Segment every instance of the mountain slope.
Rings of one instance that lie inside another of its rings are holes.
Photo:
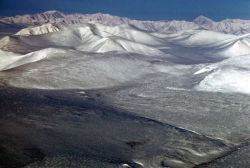
[[[12,37],[6,37],[1,40],[0,48],[4,50],[10,51],[17,52],[19,51],[18,47],[13,47],[16,45],[16,41],[19,41],[20,46],[24,46],[21,48],[33,48],[31,47],[39,48],[58,47],[60,48],[65,47],[81,51],[101,53],[105,52],[114,51],[130,53],[135,53],[147,55],[151,56],[160,55],[164,55],[164,53],[158,49],[158,46],[164,45],[164,41],[161,39],[151,34],[129,28],[116,26],[114,27],[97,24],[81,24],[70,26],[63,26],[56,24],[45,24],[45,25],[27,28],[23,29],[18,32]]]
[[[236,59],[243,60],[250,55],[250,45],[249,34],[239,36],[204,30],[187,30],[174,33],[145,32],[128,26],[108,26],[97,23],[77,24],[69,25],[57,23],[48,23],[43,25],[30,27],[21,30],[14,35],[5,37],[0,40],[1,57],[0,64],[0,71],[20,69],[24,69],[18,78],[15,75],[4,80],[8,83],[14,86],[24,85],[37,88],[90,88],[115,86],[141,78],[153,74],[157,76],[162,75],[170,81],[178,81],[176,85],[184,88],[181,89],[193,89],[208,91],[239,92],[248,93],[250,92],[245,88],[248,84],[248,78],[242,78],[248,75],[249,71],[242,63],[242,61],[235,66],[225,64],[221,68],[219,63]],[[233,83],[228,77],[231,73],[239,83]],[[167,87],[172,87],[176,86],[168,82],[164,81]],[[85,59],[86,56],[96,58],[90,61]],[[61,67],[65,69],[67,73],[59,74],[63,71]],[[76,67],[71,62],[79,63]],[[48,77],[51,79],[53,75],[53,80],[47,81]],[[58,68],[57,65],[61,60],[61,64]],[[73,78],[74,74],[81,74]],[[220,79],[224,79],[220,85]],[[38,69],[33,72],[32,68]],[[63,85],[64,80],[68,81]],[[43,80],[40,84],[38,81]],[[29,67],[27,71],[25,67]],[[38,78],[40,75],[42,79]]]
[[[63,29],[63,25],[58,24],[54,23],[46,23],[46,24],[39,26],[26,28],[22,29],[15,34],[16,35],[28,36],[31,35],[39,35],[46,34],[59,31]]]
[[[250,54],[246,55],[237,57],[233,57],[212,65],[207,66],[195,73],[197,75],[201,74],[206,73],[206,74],[205,78],[196,86],[197,91],[198,90],[217,92],[234,92],[245,93],[250,94],[250,87],[249,89],[250,81],[250,67],[249,69],[250,61]]]
[[[5,37],[0,40],[0,49],[7,51],[23,54],[42,49],[51,48],[67,48],[85,52],[102,53],[113,51],[128,53],[135,53],[150,56],[163,56],[167,58],[172,57],[176,62],[191,60],[195,63],[199,63],[220,60],[231,57],[250,54],[249,45],[250,47],[249,35],[239,36],[204,30],[188,30],[170,34],[144,32],[130,27],[118,26],[108,26],[100,24],[94,24],[92,23],[84,24],[64,25],[56,23],[52,24],[44,24],[44,25],[26,28],[21,30],[14,35]]]

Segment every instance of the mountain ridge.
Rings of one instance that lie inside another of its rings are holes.
[[[230,34],[236,34],[238,35],[248,33],[250,32],[250,20],[232,19],[228,19],[217,22],[205,16],[199,16],[192,21],[177,20],[165,21],[147,21],[135,20],[124,17],[115,16],[108,14],[99,13],[93,14],[80,14],[82,13],[66,14],[56,10],[46,11],[46,12],[29,15],[19,15],[11,17],[6,17],[0,18],[0,22],[3,24],[21,26],[36,26],[48,23],[57,23],[69,25],[73,24],[86,23],[100,23],[109,26],[118,26],[124,25],[134,27],[141,30],[146,31],[156,31],[166,33],[173,33],[184,30],[192,30],[203,29],[225,33]]]

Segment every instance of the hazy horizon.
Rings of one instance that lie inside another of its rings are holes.
[[[135,20],[148,21],[170,21],[174,20],[185,21],[191,21],[191,22],[195,20],[197,18],[202,16],[212,20],[216,22],[218,22],[228,19],[237,19],[246,20],[250,20],[250,17],[249,19],[235,18],[226,18],[218,20],[216,20],[208,16],[204,15],[200,15],[194,16],[195,17],[189,20],[181,19],[157,19],[159,20],[155,19],[156,20],[150,19],[141,19],[133,18],[126,16],[121,16],[113,14],[101,12],[86,13],[80,12],[66,12],[54,9],[50,9],[52,10],[48,10],[37,12],[25,13],[21,14],[9,15],[5,15],[1,16],[0,14],[0,17],[4,18],[5,17],[24,16],[22,15],[32,15],[48,12],[52,11],[56,11],[67,15],[68,14],[87,14],[85,15],[92,14],[96,14],[101,13],[99,14],[104,14],[120,17],[122,17]]]
[[[0,16],[9,16],[40,13],[46,11],[52,10],[56,10],[60,11],[64,13],[81,13],[85,14],[102,13],[139,20],[184,20],[191,21],[197,17],[201,15],[205,16],[213,20],[217,21],[227,19],[250,19],[250,11],[248,10],[250,7],[250,2],[246,0],[239,1],[235,0],[228,1],[224,0],[219,1],[211,0],[166,0],[168,1],[162,0],[155,1],[147,0],[128,0],[124,1],[114,0],[108,0],[104,1],[96,0],[89,1],[85,0],[72,0],[74,1],[64,0],[59,1],[57,0],[46,0],[42,1],[26,0],[25,3],[17,0],[2,0],[0,3]]]

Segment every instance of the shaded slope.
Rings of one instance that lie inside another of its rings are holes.
[[[43,165],[52,158],[57,159],[56,162],[61,162],[60,158],[68,155],[79,159],[75,160],[71,160],[74,164],[78,164],[82,165],[82,161],[87,158],[96,162],[87,162],[91,168],[98,164],[102,165],[107,168],[114,166],[118,167],[127,164],[133,167],[163,167],[170,166],[174,168],[183,167],[190,168],[197,165],[218,157],[224,154],[230,147],[226,146],[223,142],[176,127],[146,118],[136,116],[120,110],[111,107],[105,104],[100,104],[93,98],[88,95],[79,94],[73,91],[48,91],[12,89],[1,90],[0,105],[1,116],[0,142],[2,147],[11,154],[13,148],[9,148],[8,144],[17,147],[21,152],[27,149],[40,151],[43,156],[48,159],[39,163]],[[25,164],[37,161],[30,159],[29,155],[21,162]],[[17,160],[22,159],[24,154],[20,153],[14,158]],[[6,161],[1,161],[0,166],[5,167]],[[74,167],[72,164],[67,167]],[[9,168],[14,167],[10,164]],[[64,167],[64,164],[59,167]]]

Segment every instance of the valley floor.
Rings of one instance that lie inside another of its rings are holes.
[[[228,122],[223,123],[223,120],[217,115],[221,122],[211,116],[207,116],[203,119],[200,115],[188,118],[188,123],[182,127],[177,127],[172,125],[173,121],[177,121],[181,124],[186,119],[178,118],[178,109],[171,107],[171,99],[175,95],[181,93],[178,91],[169,91],[168,97],[163,98],[166,104],[170,105],[169,109],[177,115],[165,113],[158,116],[156,111],[141,113],[142,110],[138,101],[143,101],[141,97],[134,97],[133,102],[139,106],[135,108],[130,102],[122,101],[124,103],[128,103],[131,110],[124,108],[118,106],[120,102],[113,102],[112,97],[118,100],[116,94],[130,88],[120,88],[108,90],[96,90],[84,92],[79,90],[67,90],[55,91],[8,88],[2,88],[0,91],[0,114],[1,118],[0,131],[1,151],[0,163],[2,168],[21,167],[30,168],[93,167],[200,167],[210,168],[219,167],[248,167],[250,158],[249,154],[249,140],[244,135],[247,125],[236,128],[239,123],[238,117],[242,115],[247,118],[246,114],[237,114],[238,116],[234,116],[233,112],[221,112],[221,114]],[[224,97],[225,105],[234,108],[230,96],[214,94],[205,97],[205,93],[199,93],[207,99],[212,99],[205,102],[213,102],[214,98],[219,98]],[[185,93],[187,104],[182,103],[178,106],[184,108],[195,111],[198,106],[192,106],[194,97],[189,93]],[[159,102],[152,105],[151,109],[158,109],[161,103]],[[211,132],[224,138],[219,138],[215,136],[211,136]],[[175,98],[176,103],[184,100]],[[195,131],[188,129],[196,127]],[[200,128],[202,133],[196,133]],[[231,134],[227,127],[231,127]],[[203,111],[197,111],[197,113],[203,113]],[[212,119],[216,122],[220,123],[212,123]],[[143,100],[148,101],[149,97]],[[203,123],[202,128],[199,122]],[[207,129],[207,125],[212,126]]]

